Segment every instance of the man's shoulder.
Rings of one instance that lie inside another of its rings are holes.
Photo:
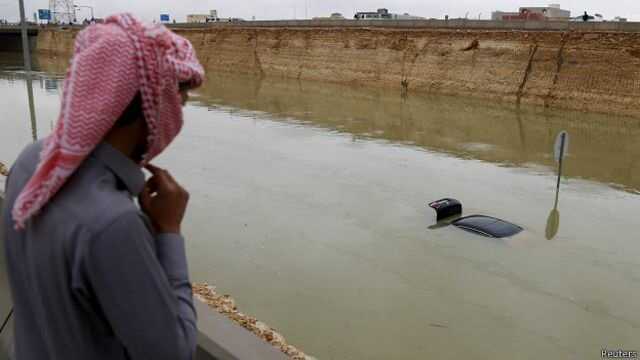
[[[73,183],[69,184],[60,194],[60,198],[55,201],[54,206],[58,205],[62,211],[68,215],[74,215],[74,221],[86,229],[95,234],[101,232],[115,221],[124,217],[129,218],[136,218],[140,216],[140,211],[136,205],[126,192],[113,187],[109,179],[105,179],[110,174],[100,174],[95,178],[93,178],[94,184],[89,185],[83,184],[75,188]],[[94,173],[88,174],[78,174],[78,177],[98,175]],[[90,179],[84,179],[85,182]]]
[[[33,173],[40,159],[40,155],[42,151],[44,145],[44,141],[45,140],[41,139],[26,146],[19,155],[14,164],[12,168],[15,169],[20,169],[17,171],[24,171],[29,173]]]
[[[74,173],[59,192],[53,197],[40,216],[46,218],[53,223],[61,222],[72,227],[78,226],[94,234],[101,232],[116,220],[125,217],[140,217],[140,211],[130,196],[128,192],[118,187],[115,175],[108,171],[103,166],[99,166],[89,157]],[[11,179],[11,192],[15,193],[19,191],[33,174],[40,160],[40,155],[44,146],[44,140],[39,140],[25,147],[19,155],[12,168]]]
[[[128,209],[121,209],[121,211],[112,212],[107,216],[91,224],[85,224],[85,227],[88,228],[92,236],[100,236],[107,232],[115,230],[120,231],[138,231],[141,229],[148,230],[140,213],[135,208],[130,208]]]
[[[26,146],[20,153],[12,165],[6,185],[5,192],[7,204],[11,204],[21,190],[34,173],[39,161],[41,152],[43,145],[43,141],[37,141]]]
[[[45,139],[40,139],[36,141],[31,143],[24,147],[18,159],[22,158],[27,159],[32,159],[36,161],[36,163],[39,159],[39,156],[44,146]]]

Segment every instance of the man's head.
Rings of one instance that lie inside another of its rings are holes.
[[[204,71],[197,59],[191,43],[160,25],[145,25],[130,14],[122,14],[108,17],[103,24],[96,24],[89,26],[78,34],[75,41],[74,55],[65,80],[60,115],[54,131],[46,140],[37,169],[17,199],[12,213],[18,227],[24,226],[24,222],[39,211],[61,187],[100,142],[107,141],[143,165],[161,153],[173,140],[182,128],[182,108],[187,98],[186,90],[200,86],[204,78]]]
[[[142,106],[142,97],[139,91],[123,112],[115,123],[112,129],[105,136],[104,141],[108,143],[128,156],[137,163],[142,163],[145,154],[148,152],[148,141],[149,133]],[[189,99],[189,93],[190,85],[187,83],[181,83],[176,90],[181,100],[183,107]]]

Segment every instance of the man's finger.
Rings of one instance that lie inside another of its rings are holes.
[[[149,187],[145,186],[140,194],[138,198],[140,204],[143,209],[147,209],[149,207],[151,199],[151,191]]]
[[[150,194],[152,194],[156,192],[158,188],[158,177],[156,176],[152,176],[145,184],[145,188],[148,188]]]
[[[153,175],[152,179],[155,179],[156,190],[161,189],[167,190],[172,192],[176,190],[181,188],[177,181],[173,177],[168,171],[151,164],[147,164],[146,168],[150,171]]]
[[[166,177],[174,182],[175,182],[175,180],[168,170],[161,168],[151,164],[149,164],[145,166],[153,175]]]
[[[168,172],[165,170],[161,168],[149,164],[145,167],[153,174],[152,179],[155,178],[156,183],[160,186],[173,182],[175,182]]]
[[[169,171],[166,170],[164,171],[167,178],[175,184],[177,184],[177,183],[172,175]]]
[[[157,175],[161,173],[166,173],[166,170],[156,166],[149,163],[149,164],[144,165],[146,166],[144,167],[154,175]]]
[[[150,163],[149,163],[145,165],[145,167],[146,169],[152,172],[156,172],[162,169]]]
[[[173,187],[179,186],[179,184],[172,175],[169,171],[159,168],[154,166],[153,172],[154,171],[155,171],[154,175],[157,176],[160,181],[167,185],[169,185]]]

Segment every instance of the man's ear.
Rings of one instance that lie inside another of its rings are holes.
[[[134,97],[127,107],[120,116],[113,127],[117,127],[115,128],[128,126],[133,124],[140,119],[144,120],[144,115],[142,107],[142,99],[141,94],[139,91]]]

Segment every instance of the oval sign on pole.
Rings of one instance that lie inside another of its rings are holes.
[[[555,142],[554,149],[554,157],[557,162],[564,158],[564,156],[568,153],[569,145],[569,134],[565,131],[561,131],[558,135]]]

